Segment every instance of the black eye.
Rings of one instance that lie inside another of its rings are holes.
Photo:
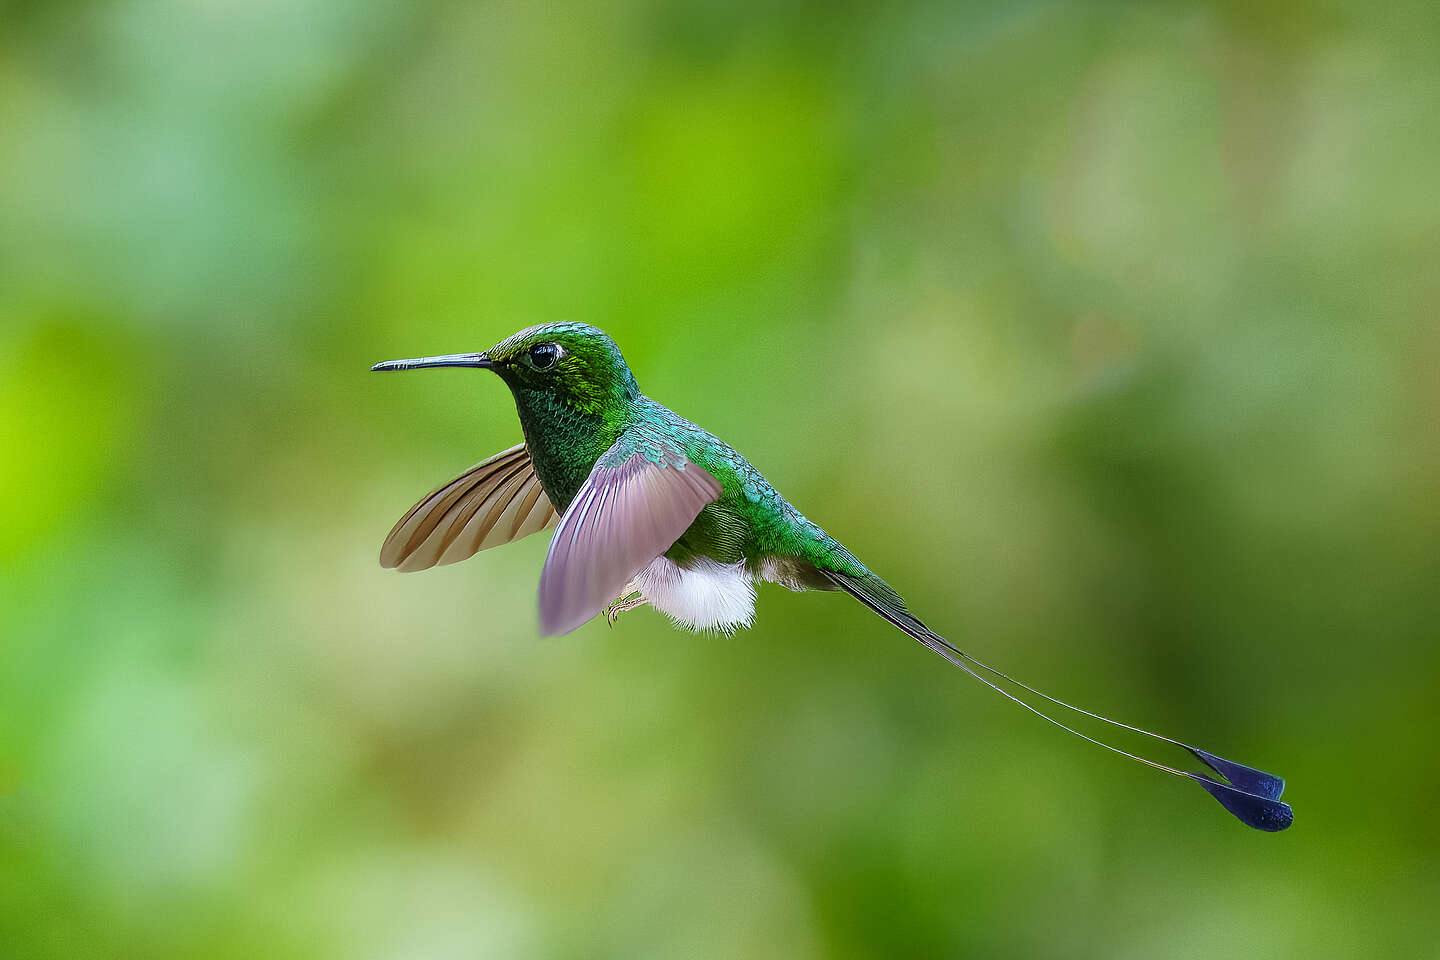
[[[528,356],[529,362],[534,369],[543,371],[553,367],[559,358],[560,354],[560,349],[556,343],[539,343],[529,349]]]

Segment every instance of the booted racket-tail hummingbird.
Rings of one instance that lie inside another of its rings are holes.
[[[624,611],[647,603],[688,630],[729,632],[752,624],[757,583],[777,583],[792,590],[841,590],[926,647],[1010,700],[1078,737],[1165,773],[1194,780],[1243,823],[1263,831],[1282,831],[1294,820],[1290,806],[1280,800],[1284,780],[1195,747],[1076,707],[1034,689],[973,657],[917,619],[894,589],[792,505],[734,448],[642,393],[618,347],[603,330],[581,323],[551,323],[522,330],[483,352],[382,362],[374,372],[444,367],[486,369],[498,374],[513,393],[525,441],[479,463],[420,500],[395,525],[381,548],[381,566],[409,572],[461,560],[555,525],[539,584],[539,620],[543,635],[567,634],[603,611],[611,622]],[[1126,751],[1079,731],[1052,715],[1056,707],[1184,749],[1219,777],[1189,771]]]

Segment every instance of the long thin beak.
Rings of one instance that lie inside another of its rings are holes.
[[[372,372],[394,371],[436,367],[456,367],[490,369],[496,365],[484,352],[478,353],[457,354],[409,359],[387,361],[375,364],[371,368]]]

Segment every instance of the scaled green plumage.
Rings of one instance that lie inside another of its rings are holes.
[[[486,353],[495,362],[508,365],[495,368],[513,389],[521,425],[539,478],[553,504],[562,514],[600,456],[617,443],[625,453],[643,453],[654,459],[655,444],[667,441],[677,444],[689,461],[703,467],[719,481],[724,493],[706,507],[665,556],[683,565],[699,555],[727,564],[742,560],[756,573],[767,558],[784,565],[797,587],[837,589],[820,571],[832,571],[871,581],[875,589],[895,594],[844,547],[796,509],[736,450],[705,430],[641,393],[616,344],[598,328],[578,323],[560,323],[529,328],[502,341]],[[533,345],[551,341],[567,352],[550,372],[534,371],[519,360]]]

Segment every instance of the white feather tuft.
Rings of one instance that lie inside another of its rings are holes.
[[[751,575],[746,571],[744,561],[733,564],[723,564],[708,558],[697,558],[689,568],[683,568],[662,556],[653,561],[633,579],[634,584],[648,603],[671,618],[678,625],[694,631],[718,631],[727,635],[740,627],[749,627],[754,620],[755,588]]]

